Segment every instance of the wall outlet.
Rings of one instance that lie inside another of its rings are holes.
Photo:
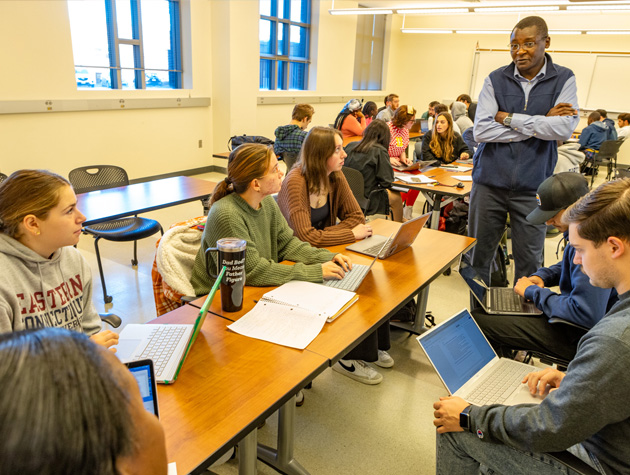
[[[203,141],[200,139],[198,142],[198,147],[201,148],[203,147]]]

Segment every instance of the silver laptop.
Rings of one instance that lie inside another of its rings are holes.
[[[373,257],[377,256],[381,259],[385,259],[411,246],[431,215],[431,213],[428,213],[408,221],[402,224],[396,234],[387,238],[381,235],[374,235],[351,245],[346,247],[346,249]]]
[[[155,371],[155,378],[158,383],[169,384],[175,382],[185,359],[197,337],[205,320],[208,310],[224,274],[226,269],[224,266],[205,301],[194,324],[128,324],[119,335],[116,355],[124,363],[144,359],[152,359]]]
[[[388,240],[386,237],[379,248],[378,248],[373,260],[369,265],[353,264],[351,269],[347,271],[342,279],[337,279],[325,280],[323,284],[327,286],[355,292],[357,290],[378,258],[379,254],[386,247]]]
[[[527,301],[515,292],[512,288],[504,287],[488,287],[477,273],[473,267],[465,263],[460,260],[460,266],[459,273],[468,286],[471,292],[482,307],[486,313],[496,315],[508,315],[537,316],[544,313],[536,307],[533,302]]]
[[[452,317],[416,338],[450,394],[461,397],[469,402],[477,405],[500,404],[511,405],[525,403],[540,403],[544,397],[531,395],[528,386],[521,382],[527,373],[538,370],[535,367],[506,358],[499,358],[468,310],[464,309]]]

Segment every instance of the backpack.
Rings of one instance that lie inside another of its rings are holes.
[[[231,152],[235,148],[243,144],[248,143],[258,143],[266,145],[274,145],[274,141],[271,140],[263,136],[252,136],[243,135],[239,136],[235,136],[231,137],[228,141],[228,148]]]

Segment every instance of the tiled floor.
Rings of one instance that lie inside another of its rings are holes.
[[[393,330],[391,354],[396,362],[392,369],[378,369],[384,376],[383,384],[368,387],[327,369],[314,381],[312,389],[306,391],[305,405],[297,410],[295,456],[310,473],[320,475],[357,474],[427,474],[435,472],[435,433],[432,424],[432,403],[447,393],[421,351],[414,337],[402,331]],[[94,279],[94,301],[99,311],[111,311],[122,317],[124,324],[145,322],[156,317],[151,284],[151,271],[157,236],[139,242],[139,266],[134,270],[130,264],[133,251],[131,243],[101,242],[101,250],[108,289],[113,297],[112,305],[104,306],[92,238],[83,235],[79,248],[90,263]],[[431,286],[428,308],[439,322],[469,305],[465,284],[455,271],[449,276],[440,276]],[[201,203],[190,203],[145,215],[158,220],[166,230],[173,223],[203,214]],[[277,422],[274,415],[258,433],[260,442],[275,446]],[[546,240],[546,259],[548,264],[556,262],[556,247],[559,239],[557,235]],[[212,470],[219,474],[237,474],[237,466],[234,460]],[[223,175],[212,173],[199,177],[215,181],[222,179]],[[258,461],[259,473],[277,473]],[[417,216],[422,204],[419,199],[414,211]]]

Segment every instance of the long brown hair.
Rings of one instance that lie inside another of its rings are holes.
[[[447,112],[441,112],[435,119],[434,126],[430,143],[430,148],[434,155],[447,163],[452,161],[454,132],[453,129],[453,121],[451,115]],[[448,128],[444,134],[439,134],[435,127],[436,122],[441,115],[447,120]]]
[[[307,183],[309,193],[316,194],[325,191],[329,188],[330,181],[334,181],[336,172],[328,174],[327,165],[327,160],[332,156],[336,149],[335,140],[335,136],[342,138],[342,134],[336,129],[318,126],[320,127],[313,127],[306,137],[303,143],[298,162],[295,166],[299,168]]]
[[[228,160],[227,173],[227,177],[216,186],[211,199],[211,205],[226,196],[234,192],[238,194],[244,193],[254,179],[263,177],[268,171],[273,151],[273,147],[260,144],[243,144],[234,149],[230,154]]]
[[[45,219],[50,211],[59,204],[61,189],[65,186],[71,186],[68,180],[58,174],[45,170],[35,170],[23,169],[12,173],[0,186],[0,231],[9,236],[15,238],[19,237],[19,225],[27,215],[33,215],[40,219]]]

